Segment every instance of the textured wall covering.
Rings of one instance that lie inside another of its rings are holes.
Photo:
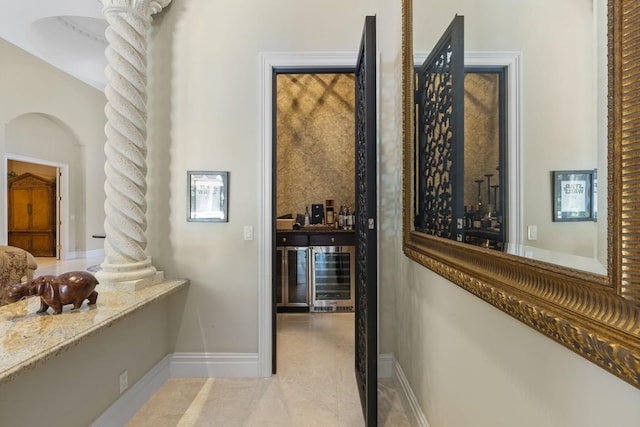
[[[346,205],[353,206],[355,193],[354,182],[354,74],[279,74],[277,78],[277,134],[276,138],[277,174],[277,215],[304,213],[305,207],[315,203],[324,203],[324,199],[334,199],[337,206]]]
[[[465,73],[465,129],[464,133],[465,145],[465,205],[478,203],[478,185],[475,181],[479,179],[485,180],[480,184],[482,204],[487,204],[487,179],[484,174],[494,174],[491,178],[491,186],[499,183],[499,175],[496,169],[499,164],[499,94],[498,87],[499,79],[497,73]],[[492,189],[491,194],[491,203],[495,203]]]

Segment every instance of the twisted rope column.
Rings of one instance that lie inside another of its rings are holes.
[[[105,109],[107,120],[105,131],[107,138],[105,146],[106,161],[105,168],[106,177],[105,188],[105,259],[96,275],[102,286],[125,290],[141,288],[162,278],[162,273],[157,272],[146,253],[147,239],[145,234],[147,225],[146,218],[147,167],[146,128],[147,119],[146,100],[147,60],[147,41],[152,15],[163,9],[172,0],[103,0],[103,13],[108,23],[105,35],[108,42],[106,50],[107,66],[106,71],[107,85],[105,91],[107,102]]]

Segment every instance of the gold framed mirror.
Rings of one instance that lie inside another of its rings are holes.
[[[639,88],[640,72],[640,4],[632,0],[608,0],[608,89],[607,258],[607,275],[599,275],[419,233],[413,230],[414,176],[414,154],[413,93],[414,85],[412,0],[402,0],[403,127],[403,250],[407,257],[428,268],[640,389],[640,226],[640,92]]]

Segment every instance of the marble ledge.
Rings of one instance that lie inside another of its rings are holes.
[[[9,382],[25,370],[31,369],[76,345],[86,338],[92,336],[131,314],[188,286],[189,280],[166,280],[137,291],[99,292],[97,304],[89,307],[86,300],[79,310],[71,311],[72,305],[64,306],[62,314],[52,315],[51,309],[45,314],[35,314],[40,306],[40,298],[34,297],[0,307],[0,384]]]

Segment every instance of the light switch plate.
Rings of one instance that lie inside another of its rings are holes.
[[[537,240],[538,235],[537,234],[537,226],[535,225],[529,225],[527,229],[528,235],[527,233],[528,239],[528,240],[535,241],[533,240]]]
[[[249,241],[253,240],[253,226],[247,225],[245,226],[244,227],[244,240]]]

